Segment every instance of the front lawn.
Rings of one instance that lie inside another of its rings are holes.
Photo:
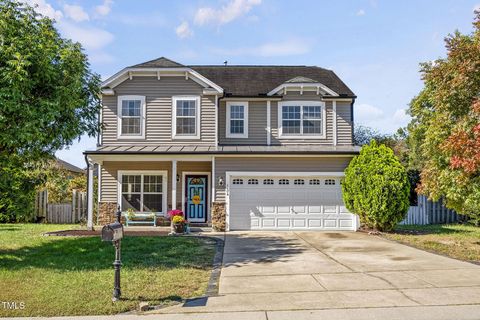
[[[187,237],[135,237],[127,236],[122,242],[122,301],[111,303],[113,284],[113,271],[114,249],[111,243],[100,242],[99,237],[71,237],[41,236],[45,232],[77,227],[61,225],[8,224],[0,226],[0,302],[13,302],[24,303],[25,309],[9,310],[0,305],[0,317],[17,316],[47,316],[113,314],[135,309],[140,301],[147,301],[153,304],[166,304],[183,299],[201,295],[205,292],[209,278],[215,249],[213,241],[199,238]]]
[[[480,227],[465,225],[454,224],[450,225],[434,225],[418,226],[412,225],[398,226],[394,232],[384,234],[385,237],[422,249],[435,252],[466,261],[480,262]]]

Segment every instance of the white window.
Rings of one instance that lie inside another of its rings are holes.
[[[309,182],[310,185],[320,185],[320,180],[318,179],[310,179]]]
[[[335,185],[336,183],[337,182],[333,179],[326,179],[325,181],[325,185]]]
[[[294,181],[294,185],[303,185],[305,184],[305,180],[303,179],[295,179]]]
[[[226,138],[248,138],[248,102],[227,102],[226,107]]]
[[[172,99],[172,139],[200,139],[200,98],[197,96],[174,96]]]
[[[123,139],[132,139],[145,138],[145,96],[119,96],[118,99],[117,112],[118,122],[117,120],[118,130],[118,138]]]
[[[326,120],[325,103],[318,101],[285,101],[283,102],[279,102],[278,112],[279,124],[279,136],[286,138],[317,139],[326,137]]]
[[[272,179],[264,179],[263,182],[264,185],[272,185],[274,184],[274,180]]]
[[[157,171],[153,172],[147,171],[142,172],[124,171],[120,171],[118,176],[119,186],[119,204],[120,202],[122,212],[126,212],[128,209],[132,209],[136,212],[145,213],[160,213],[165,214],[166,210],[166,173]]]
[[[279,185],[289,185],[289,180],[287,179],[280,179],[279,181]]]
[[[233,184],[236,185],[243,185],[243,179],[233,179]]]
[[[258,185],[258,179],[248,179],[248,184],[251,185]]]

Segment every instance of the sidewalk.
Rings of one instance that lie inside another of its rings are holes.
[[[375,319],[398,320],[476,320],[480,319],[480,305],[461,305],[457,306],[427,306],[380,308],[339,309],[298,311],[238,312],[200,313],[136,315],[90,316],[66,317],[44,318],[36,318],[38,319],[61,320],[79,319],[92,320],[130,319],[147,320],[225,320],[289,320],[293,319],[302,320],[326,319],[331,320],[370,320]],[[24,319],[32,319],[30,318],[10,318],[15,320]]]

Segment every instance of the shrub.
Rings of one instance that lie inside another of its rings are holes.
[[[409,203],[410,185],[406,171],[394,154],[392,150],[384,145],[378,145],[374,140],[368,145],[363,146],[359,155],[354,157],[345,171],[345,177],[342,183],[343,199],[348,210],[355,214],[359,215],[361,222],[368,227],[382,231],[388,231],[392,229],[403,219],[409,208]]]

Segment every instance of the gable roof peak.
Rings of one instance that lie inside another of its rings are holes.
[[[129,67],[134,68],[170,68],[181,67],[185,67],[184,65],[162,56],[158,58],[138,64]]]
[[[298,76],[289,80],[285,81],[287,83],[315,83],[319,82],[310,78],[301,76]]]

